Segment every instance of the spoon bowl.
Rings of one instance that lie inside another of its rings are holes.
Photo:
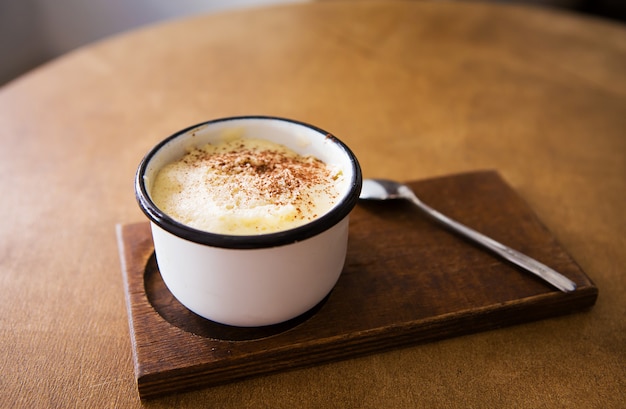
[[[576,289],[575,283],[556,271],[542,263],[470,228],[446,216],[422,202],[408,186],[395,181],[384,179],[364,179],[359,199],[377,201],[402,199],[410,201],[427,215],[442,225],[476,243],[495,254],[537,276],[563,292],[570,292]]]

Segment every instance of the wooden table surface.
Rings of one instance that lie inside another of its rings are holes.
[[[626,27],[557,11],[476,3],[388,1],[332,1],[265,8],[196,17],[146,28],[74,51],[0,88],[0,346],[0,407],[221,407],[582,407],[626,407],[626,115]],[[134,199],[133,178],[138,163],[150,146],[179,129],[211,118],[246,114],[278,115],[306,121],[327,129],[354,148],[366,175],[411,180],[482,169],[495,169],[520,194],[599,288],[598,302],[590,311],[238,382],[143,402],[137,396],[115,225],[145,220]]]

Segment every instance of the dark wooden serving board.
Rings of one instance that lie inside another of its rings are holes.
[[[408,203],[398,202],[358,204],[351,215],[349,246],[345,270],[329,297],[308,314],[281,325],[249,329],[233,328],[210,322],[188,311],[170,294],[161,279],[154,257],[149,225],[145,222],[117,226],[138,392],[144,398],[234,381],[248,377],[336,360],[397,347],[422,343],[585,310],[594,305],[599,290],[538,219],[524,201],[494,171],[480,171],[409,183],[424,201],[445,214],[551,266],[576,282],[579,288],[573,293],[565,294],[467,242],[430,221]]]

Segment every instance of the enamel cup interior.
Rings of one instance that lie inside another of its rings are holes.
[[[262,139],[283,145],[302,155],[312,155],[326,163],[341,166],[345,175],[345,183],[341,186],[340,197],[346,197],[354,187],[354,164],[341,144],[337,143],[335,138],[325,134],[320,130],[295,122],[274,118],[251,117],[228,119],[204,124],[184,130],[163,142],[155,152],[146,167],[143,179],[148,195],[152,188],[152,183],[158,171],[165,165],[183,157],[189,150],[212,142],[216,143],[222,140],[236,137]]]

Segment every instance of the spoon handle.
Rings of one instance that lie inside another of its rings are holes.
[[[414,204],[437,221],[464,236],[483,246],[496,254],[518,266],[536,275],[563,292],[570,292],[576,289],[575,283],[553,269],[538,261],[490,238],[448,217],[420,201],[411,191],[410,194],[405,194]]]

